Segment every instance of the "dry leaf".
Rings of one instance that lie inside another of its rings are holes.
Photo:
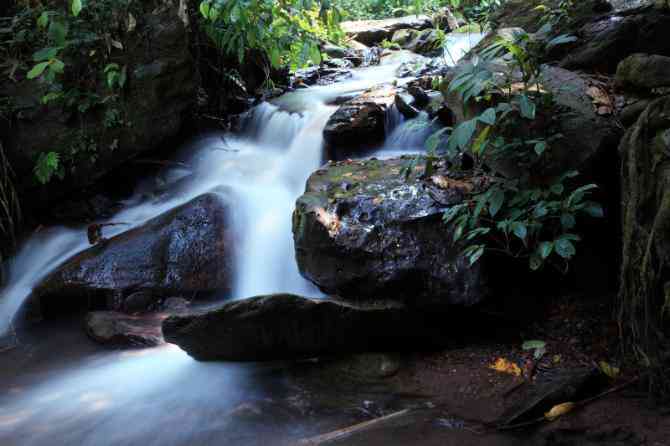
[[[591,86],[586,90],[586,94],[592,99],[592,102],[596,108],[598,115],[607,115],[613,113],[613,105],[610,97],[605,90],[595,86]]]
[[[572,411],[575,407],[575,403],[569,402],[564,403],[553,406],[549,412],[545,413],[545,420],[552,421]]]
[[[450,178],[445,176],[439,175],[435,175],[431,177],[431,180],[434,184],[443,189],[452,189],[452,188],[461,190],[465,192],[472,192],[473,186],[471,183],[464,181]]]
[[[345,173],[341,176],[344,177],[350,177],[354,174],[352,172],[348,172],[346,173]]]
[[[613,366],[610,364],[604,361],[600,361],[599,363],[599,367],[602,372],[609,377],[613,379],[615,379],[619,376],[620,372],[620,368]]]
[[[504,358],[499,358],[492,364],[488,367],[498,372],[510,374],[516,376],[521,376],[522,372],[519,366],[515,363],[508,360]]]
[[[339,232],[340,228],[340,220],[336,214],[330,213],[323,208],[316,208],[315,211],[317,216],[317,220],[328,229],[329,235],[332,237],[336,236]]]

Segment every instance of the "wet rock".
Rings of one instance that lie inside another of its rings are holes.
[[[348,49],[340,46],[335,45],[330,43],[325,43],[322,48],[322,52],[326,54],[330,58],[338,58],[340,59],[346,57],[348,53]]]
[[[88,313],[85,320],[85,326],[86,332],[90,338],[99,343],[114,347],[134,347],[138,348],[153,347],[164,343],[160,326],[167,315],[156,315],[132,316],[116,312],[106,311],[97,311]]]
[[[454,15],[452,11],[448,7],[444,7],[439,10],[433,14],[432,18],[432,22],[434,27],[441,30],[445,32],[453,31],[457,29],[461,26],[458,20]]]
[[[400,113],[402,113],[406,118],[410,119],[415,117],[419,114],[419,110],[414,107],[414,98],[410,95],[406,93],[401,93],[396,95],[395,100],[395,105]]]
[[[428,105],[430,101],[429,97],[425,90],[420,86],[416,84],[410,84],[407,89],[409,94],[414,98],[417,107],[422,108]]]
[[[288,294],[279,294],[257,297],[226,303],[211,311],[180,316],[173,316],[163,321],[163,331],[166,341],[178,345],[190,355],[199,360],[223,360],[258,361],[305,358],[342,353],[405,349],[412,345],[433,346],[445,341],[442,332],[444,324],[429,315],[410,311],[400,305],[387,303],[365,306],[346,303],[332,299],[310,299]]]
[[[471,266],[461,255],[462,249],[449,242],[451,229],[442,222],[443,212],[461,201],[466,191],[472,190],[472,182],[454,173],[443,172],[443,189],[432,180],[426,182],[412,175],[407,180],[401,171],[408,163],[407,159],[398,158],[384,161],[374,160],[332,163],[312,175],[308,180],[305,194],[298,199],[292,220],[297,260],[301,274],[327,293],[357,300],[375,299],[380,296],[401,301],[410,306],[444,308],[454,305],[473,305],[485,297],[480,263]]]
[[[160,310],[167,313],[176,314],[183,313],[188,311],[190,303],[189,301],[183,298],[177,297],[169,297],[162,302],[160,306]]]
[[[365,45],[370,46],[378,45],[384,40],[390,40],[394,32],[401,29],[410,29],[421,30],[431,28],[432,24],[430,17],[423,15],[419,16],[413,15],[402,17],[379,20],[353,21],[342,22],[341,27],[348,36]]]
[[[616,156],[616,148],[621,132],[614,115],[614,104],[609,92],[608,84],[600,78],[544,64],[541,68],[540,82],[542,87],[553,95],[553,104],[551,109],[545,111],[539,110],[534,125],[541,125],[553,134],[563,135],[552,144],[551,157],[547,157],[543,165],[537,167],[536,174],[549,176],[572,170],[577,170],[584,174],[595,168],[598,161]],[[475,104],[472,100],[465,108],[459,94],[447,90],[448,82],[444,82],[441,87],[448,109],[453,112],[456,125],[481,113],[486,104]],[[504,160],[494,160],[491,165],[504,175],[511,177],[519,175],[518,166],[514,163],[509,163]],[[504,60],[497,60],[491,63],[495,71],[512,75],[510,68]],[[529,138],[533,130],[523,125],[517,125],[514,130],[515,136],[524,135]],[[461,64],[470,64],[468,60]]]
[[[297,70],[293,80],[293,86],[300,87],[316,85],[327,85],[347,78],[352,76],[346,61],[342,61],[342,66],[340,67],[336,66],[338,62],[332,62],[328,65],[314,66]]]
[[[624,126],[630,126],[634,124],[637,120],[641,114],[647,107],[650,103],[652,99],[639,99],[626,104],[622,109],[619,114],[619,118]]]
[[[152,310],[152,306],[157,302],[152,292],[144,290],[134,292],[125,298],[123,304],[123,311],[126,313],[131,314],[147,312]]]
[[[576,45],[562,61],[561,66],[568,69],[584,69],[609,73],[614,73],[619,63],[628,56],[637,53],[655,54],[670,57],[670,39],[667,39],[667,33],[670,28],[670,13],[646,9],[639,13],[633,14],[613,14],[585,25],[576,33],[580,38]]]
[[[653,89],[660,87],[670,86],[670,57],[657,55],[641,54],[633,54],[622,61],[618,66],[616,74],[616,84],[621,88]]]
[[[409,41],[402,46],[402,48],[416,53],[427,55],[439,55],[442,51],[442,42],[438,30],[432,29],[427,29],[425,30],[419,31],[412,36]]]
[[[113,237],[76,255],[67,261],[38,285],[34,293],[42,299],[71,299],[79,297],[98,298],[98,305],[107,300],[123,302],[123,296],[137,296],[132,305],[148,306],[153,299],[180,294],[223,292],[229,290],[231,284],[233,237],[229,226],[231,207],[231,199],[228,190],[223,190],[219,193],[208,193],[150,220],[141,226]],[[148,294],[132,294],[140,292]]]
[[[329,119],[324,129],[323,133],[331,158],[340,159],[351,155],[364,147],[382,142],[385,136],[385,124],[387,112],[395,100],[396,92],[395,88],[391,86],[383,86],[370,90],[355,98],[344,103]]]

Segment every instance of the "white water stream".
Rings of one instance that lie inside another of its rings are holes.
[[[6,388],[0,394],[0,445],[118,445],[257,444],[243,439],[220,442],[220,434],[231,429],[224,416],[236,405],[252,397],[267,398],[275,394],[273,388],[264,389],[246,366],[197,363],[173,345],[130,353],[100,352],[84,355],[59,368],[47,364],[24,377],[29,384]],[[320,293],[299,275],[294,259],[291,218],[295,200],[303,191],[306,178],[323,163],[322,130],[336,107],[325,105],[340,95],[363,90],[381,82],[391,82],[399,65],[410,56],[400,51],[385,60],[381,66],[355,70],[353,79],[326,87],[315,87],[287,94],[273,104],[262,104],[254,110],[244,133],[239,135],[214,134],[197,140],[189,148],[193,177],[184,184],[184,170],[179,168],[165,177],[174,182],[167,196],[151,199],[140,193],[127,202],[123,211],[110,220],[130,223],[131,228],[220,186],[231,187],[238,202],[234,222],[240,243],[233,297],[242,298],[260,294],[284,292],[315,296]],[[10,330],[16,313],[39,281],[70,257],[88,247],[85,229],[48,228],[28,240],[10,264],[8,285],[0,294],[0,335]],[[399,122],[399,134],[392,134],[385,150],[403,152],[420,149],[420,140],[406,122]],[[49,349],[68,351],[69,345],[53,337]],[[110,237],[130,227],[111,227],[105,236]]]

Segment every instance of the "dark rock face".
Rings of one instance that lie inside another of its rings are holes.
[[[670,57],[657,55],[639,54],[634,54],[625,59],[619,64],[616,74],[616,82],[618,86],[623,88],[630,87],[640,89],[651,89],[661,87],[670,86]]]
[[[628,15],[611,15],[585,25],[577,33],[580,38],[578,44],[561,63],[564,68],[573,69],[586,69],[611,73],[615,72],[620,61],[626,57],[635,53],[644,53],[670,56],[670,40],[666,37],[670,27],[670,12],[647,9],[640,13]]]
[[[415,178],[406,180],[401,171],[409,160],[400,158],[383,161],[374,160],[332,163],[312,175],[308,180],[305,194],[298,199],[293,218],[293,229],[298,265],[302,275],[328,293],[352,299],[369,300],[382,296],[404,302],[407,306],[428,307],[447,307],[451,305],[472,305],[484,299],[484,289],[479,262],[472,267],[461,255],[462,247],[451,243],[451,228],[442,222],[442,212],[461,201],[465,192],[472,190],[472,183],[447,172],[426,182]]]
[[[127,82],[115,106],[99,105],[80,116],[58,103],[43,105],[40,99],[45,92],[45,85],[33,80],[9,81],[6,76],[0,81],[0,96],[7,96],[15,111],[16,118],[9,132],[1,137],[10,161],[20,180],[17,185],[26,211],[53,205],[53,200],[66,196],[70,191],[84,187],[139,153],[160,147],[177,135],[184,121],[184,113],[195,103],[197,83],[195,75],[196,71],[189,50],[189,41],[186,29],[179,15],[177,6],[169,5],[154,9],[154,5],[147,4],[146,12],[137,17],[137,27],[120,36],[124,49],[114,61],[127,69]],[[53,179],[48,186],[39,186],[33,174],[33,168],[39,155],[51,151],[59,153],[68,170],[64,180]],[[105,124],[106,111],[114,107],[125,124],[115,125]],[[89,64],[87,57],[68,62],[67,72],[76,73],[85,69],[79,65]],[[107,89],[101,74],[99,84],[92,91],[99,92]],[[127,29],[121,23],[118,29]],[[77,148],[77,154],[70,155]]]
[[[419,16],[411,15],[403,17],[379,20],[356,21],[342,22],[341,26],[347,35],[367,46],[372,46],[380,44],[385,39],[391,40],[394,33],[399,30],[404,29],[424,30],[433,27],[431,19],[427,16]]]
[[[536,32],[543,26],[542,16],[546,13],[537,7],[542,5],[552,8],[556,8],[561,0],[508,0],[492,15],[491,19],[497,28],[516,27],[520,27],[524,29],[528,32]],[[612,9],[606,0],[583,0],[575,3],[571,11],[571,21],[578,22],[600,15],[607,12]]]
[[[85,321],[86,332],[90,338],[99,343],[112,347],[133,347],[140,348],[157,346],[164,343],[161,328],[161,324],[168,315],[156,315],[134,316],[108,311],[98,311],[87,314]]]
[[[650,338],[643,338],[643,327],[654,333],[652,327],[660,329],[663,325],[663,306],[668,304],[668,291],[670,280],[667,267],[670,256],[670,98],[666,96],[651,102],[633,127],[629,129],[621,142],[620,149],[622,160],[623,236],[623,260],[620,293],[623,311],[621,312],[625,325],[626,334],[646,350],[650,344],[654,350],[660,342]],[[648,355],[655,352],[647,350]],[[639,321],[645,319],[644,325]]]
[[[537,175],[551,176],[574,169],[586,173],[595,167],[596,162],[604,157],[616,157],[616,146],[621,134],[614,115],[614,105],[607,92],[608,88],[601,79],[591,76],[548,65],[542,66],[540,83],[544,89],[553,94],[554,104],[550,111],[543,112],[539,111],[537,120],[556,134],[561,134],[562,138],[554,142],[551,153],[544,165],[538,166]],[[441,88],[448,107],[452,112],[457,125],[465,120],[473,118],[483,111],[483,105],[470,103],[464,108],[460,95],[446,90],[446,81]],[[519,174],[516,164],[495,160],[492,164],[498,171],[507,176],[513,177]],[[494,62],[494,70],[501,72],[510,72],[509,67],[502,62]],[[530,130],[520,123],[514,130],[515,134],[521,135]],[[465,60],[463,64],[471,63]]]
[[[598,160],[616,157],[616,146],[622,134],[614,117],[613,104],[606,93],[608,87],[596,78],[555,67],[545,66],[542,70],[542,86],[554,95],[556,105],[553,111],[552,119],[563,138],[556,143],[556,149],[552,151],[552,157],[545,169],[548,174],[575,169],[585,173],[594,168]]]
[[[233,265],[231,255],[234,242],[229,226],[231,207],[229,197],[214,193],[208,193],[151,220],[142,226],[120,234],[73,257],[45,279],[34,291],[41,299],[62,299],[80,296],[113,300],[105,306],[114,309],[147,307],[163,297],[229,290]],[[129,295],[130,301],[123,303]]]
[[[279,294],[257,297],[227,303],[209,312],[170,317],[163,322],[163,331],[166,341],[177,345],[198,360],[223,360],[258,361],[307,358],[323,355],[357,352],[399,350],[418,345],[429,348],[439,345],[444,339],[442,332],[444,324],[438,317],[410,311],[398,305],[380,304],[373,306],[353,305],[330,299],[310,299],[288,294]]]
[[[388,86],[383,86],[369,91],[353,99],[346,102],[330,117],[323,131],[323,135],[331,154],[331,158],[341,159],[354,153],[360,148],[382,142],[385,136],[385,129],[386,115],[390,107],[394,102],[396,93],[395,88]]]

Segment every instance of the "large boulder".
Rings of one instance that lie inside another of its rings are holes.
[[[376,87],[342,104],[338,109],[329,119],[323,131],[324,139],[328,147],[330,159],[340,159],[350,156],[362,148],[383,142],[386,132],[386,118],[390,107],[395,103],[396,89],[388,84],[383,86]]]
[[[651,55],[638,53],[630,56],[622,61],[618,66],[616,74],[616,82],[618,86],[623,88],[630,87],[640,89],[649,89],[670,86],[670,57],[657,55]]]
[[[597,77],[549,65],[542,65],[539,81],[541,88],[552,95],[552,106],[546,110],[538,110],[538,118],[533,122],[533,126],[542,125],[545,130],[552,134],[562,135],[560,139],[554,141],[543,165],[537,167],[536,174],[550,176],[572,170],[587,172],[595,168],[598,162],[606,158],[616,158],[616,146],[621,135],[621,131],[614,114],[615,105],[607,83]],[[442,83],[442,91],[448,107],[453,113],[456,125],[480,114],[489,104],[470,101],[465,107],[460,94],[448,91],[449,79],[454,77],[453,73]],[[492,72],[505,74],[494,77],[502,86],[508,76],[515,76],[506,61],[498,59],[489,63]],[[500,160],[491,160],[491,165],[506,176],[515,176],[519,174],[517,163]],[[521,122],[513,128],[514,136],[524,136],[530,139],[535,128]],[[460,63],[455,72],[471,61],[464,60]]]
[[[561,0],[508,0],[501,5],[491,16],[491,20],[495,28],[519,27],[524,29],[528,32],[536,32],[546,23],[542,20],[546,14],[546,9],[542,8],[558,9]],[[582,22],[591,18],[599,16],[613,8],[608,4],[607,0],[582,0],[569,7],[571,8],[567,27],[573,24]]]
[[[425,181],[416,177],[422,172],[415,170],[408,178],[401,172],[411,160],[398,158],[384,161],[374,160],[331,163],[316,172],[308,179],[305,194],[298,199],[293,218],[293,229],[297,261],[301,274],[327,293],[353,299],[368,300],[380,297],[401,301],[410,306],[433,308],[474,304],[482,300],[484,293],[480,265],[469,266],[467,259],[461,255],[463,247],[452,243],[451,228],[441,221],[444,211],[461,202],[465,194],[473,189],[472,182],[455,173],[444,172]]]
[[[430,17],[423,15],[418,16],[414,15],[378,20],[352,21],[346,21],[341,23],[341,27],[348,36],[365,45],[370,46],[378,45],[385,40],[390,40],[396,31],[402,29],[408,29],[421,30],[431,28],[433,25]]]
[[[42,301],[83,297],[95,298],[108,309],[126,309],[132,303],[124,301],[140,292],[158,301],[167,296],[230,291],[232,279],[234,239],[230,226],[232,208],[229,197],[216,193],[208,193],[150,220],[141,226],[120,234],[96,245],[72,257],[42,281],[35,289],[35,293]],[[151,305],[143,298],[144,306]]]
[[[670,11],[661,11],[647,8],[640,11],[636,10],[630,13],[614,13],[590,22],[582,26],[576,33],[579,39],[575,46],[561,62],[561,66],[568,69],[585,69],[607,73],[614,73],[620,61],[635,53],[644,53],[670,56],[670,40],[666,37],[670,27]]]
[[[310,299],[288,294],[279,294],[257,297],[226,303],[215,309],[204,312],[170,317],[163,322],[163,333],[166,341],[178,345],[194,358],[201,360],[220,360],[259,361],[308,358],[324,355],[373,351],[388,351],[409,349],[418,345],[423,349],[436,347],[444,342],[444,325],[442,317],[411,311],[397,304],[381,303],[373,305],[354,305],[333,299]]]
[[[17,174],[17,186],[24,210],[28,211],[51,207],[55,199],[66,197],[71,191],[87,186],[121,164],[143,152],[161,148],[173,141],[185,121],[187,111],[195,104],[197,85],[196,71],[189,49],[189,35],[179,12],[179,2],[162,2],[158,7],[152,2],[137,4],[141,11],[134,9],[132,26],[127,12],[113,15],[117,23],[109,23],[114,35],[97,36],[92,42],[80,43],[75,55],[66,59],[64,83],[83,75],[76,87],[65,86],[67,93],[76,92],[81,95],[74,107],[66,99],[43,105],[42,98],[48,91],[48,83],[27,79],[22,68],[15,73],[16,81],[7,76],[0,77],[0,97],[6,98],[12,111],[13,121],[5,133],[5,118],[0,123],[0,136],[12,166]],[[65,175],[62,180],[54,176],[47,186],[39,184],[32,172],[39,156],[53,151],[59,154]],[[105,64],[115,62],[126,74],[125,86],[114,96],[105,83]],[[106,61],[100,56],[110,50],[113,57]],[[89,45],[102,45],[94,50]],[[91,102],[98,95],[100,100]]]
[[[429,55],[433,55],[437,56],[441,54],[442,50],[442,41],[439,30],[433,29],[427,29],[420,31],[415,31],[410,34],[408,39],[401,46],[402,48],[419,54]],[[393,38],[397,39],[396,33]]]

